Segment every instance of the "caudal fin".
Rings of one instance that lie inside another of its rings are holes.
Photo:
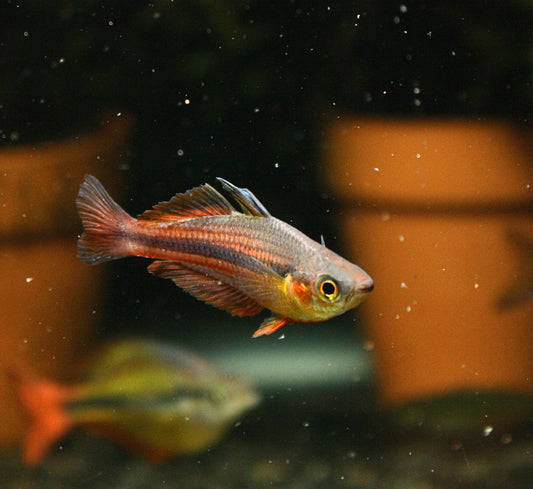
[[[68,395],[68,388],[49,381],[39,379],[19,371],[11,371],[10,376],[22,403],[30,418],[30,423],[23,449],[23,459],[26,464],[32,466],[39,464],[46,454],[52,444],[56,442],[70,430],[73,424],[64,409],[63,405]]]
[[[84,231],[78,242],[77,250],[79,258],[85,263],[94,265],[125,256],[124,243],[126,239],[126,228],[134,219],[130,216],[111,198],[102,185],[96,178],[90,175],[86,175],[84,181],[80,186],[79,192],[76,201],[76,205],[84,227]]]

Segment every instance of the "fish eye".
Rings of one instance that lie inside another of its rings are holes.
[[[329,276],[325,276],[320,280],[318,285],[318,289],[322,296],[330,301],[334,301],[338,298],[339,294],[339,288],[337,282]]]

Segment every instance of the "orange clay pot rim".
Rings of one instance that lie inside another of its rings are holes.
[[[414,214],[420,214],[465,215],[533,214],[533,200],[500,201],[474,202],[470,202],[466,200],[462,202],[427,200],[416,200],[396,199],[392,200],[382,199],[369,200],[367,196],[359,198],[355,195],[349,198],[345,197],[335,197],[335,203],[346,212],[384,212]]]
[[[105,153],[108,146],[116,147],[127,138],[133,126],[133,120],[130,116],[123,116],[104,119],[94,130],[90,130],[79,136],[74,136],[31,144],[0,148],[0,171],[6,171],[19,170],[25,166],[33,167],[37,163],[41,167],[52,167],[66,164],[70,166],[75,162],[92,155],[96,158],[100,152]]]

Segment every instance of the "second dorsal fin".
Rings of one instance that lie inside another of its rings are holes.
[[[183,193],[176,194],[170,201],[162,202],[156,205],[151,209],[138,216],[140,220],[183,220],[213,215],[227,215],[236,212],[233,206],[216,190],[208,184],[191,189]]]

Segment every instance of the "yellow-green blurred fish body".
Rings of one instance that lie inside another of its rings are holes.
[[[357,306],[373,288],[373,281],[363,270],[308,237],[288,224],[273,217],[249,190],[236,187],[223,179],[219,179],[225,189],[239,204],[243,212],[238,212],[224,197],[208,184],[190,190],[156,206],[134,219],[114,202],[96,178],[87,175],[78,193],[77,206],[85,229],[78,243],[78,255],[85,263],[96,264],[109,260],[133,255],[157,259],[148,268],[152,274],[171,279],[179,286],[197,298],[238,316],[255,315],[266,307],[274,314],[264,321],[253,336],[269,334],[285,324],[295,322],[313,323],[327,320]]]
[[[25,461],[32,466],[40,461],[51,444],[59,439],[73,426],[82,425],[115,439],[153,459],[158,460],[184,453],[200,451],[214,444],[239,416],[258,402],[258,394],[244,382],[219,371],[198,356],[176,346],[160,342],[131,339],[111,344],[102,350],[94,359],[83,378],[75,385],[63,386],[19,374],[13,375],[22,400],[33,419],[24,452]]]

